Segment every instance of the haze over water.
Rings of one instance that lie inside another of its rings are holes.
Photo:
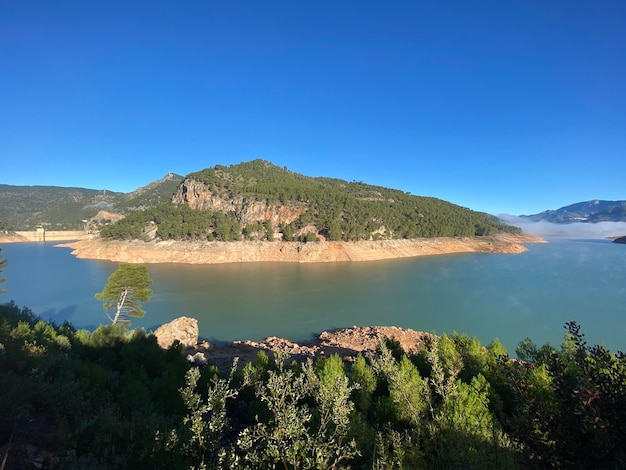
[[[295,340],[309,339],[314,334],[332,328],[375,325],[396,326],[437,333],[464,332],[486,344],[498,337],[512,356],[519,341],[529,336],[537,345],[548,342],[558,346],[563,338],[565,322],[573,320],[580,323],[589,343],[605,345],[614,351],[626,350],[626,247],[603,240],[552,238],[548,244],[528,245],[529,251],[518,255],[490,254],[465,254],[358,263],[182,265],[172,264],[147,265],[154,283],[152,300],[145,305],[147,316],[132,323],[150,330],[183,314],[199,319],[201,337],[214,341],[260,340],[268,336],[280,336]],[[0,299],[28,307],[44,318],[60,322],[67,320],[77,327],[92,329],[101,323],[107,323],[101,303],[92,296],[103,288],[117,263],[75,259],[68,250],[47,244],[7,244],[2,246],[2,253],[9,263],[3,274],[7,279],[3,287],[8,291]]]

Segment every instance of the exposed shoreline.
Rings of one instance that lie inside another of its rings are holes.
[[[328,242],[324,241],[307,243],[273,241],[205,242],[161,241],[146,242],[140,241],[113,241],[103,240],[97,237],[60,244],[55,246],[71,248],[72,254],[79,258],[146,264],[161,263],[206,264],[261,262],[316,263],[323,262],[358,262],[446,254],[479,252],[484,253],[507,253],[512,254],[527,251],[523,243],[546,243],[543,239],[530,235],[514,235],[504,234],[492,237],[434,238],[348,242]]]
[[[31,230],[29,231],[24,231],[0,232],[0,243],[4,244],[15,243],[55,242],[66,242],[80,240],[88,238],[89,234],[86,232],[81,230],[73,231],[43,231]]]
[[[354,326],[350,328],[343,328],[322,332],[310,340],[299,343],[282,338],[274,337],[269,337],[260,342],[250,341],[235,341],[222,344],[212,344],[202,341],[191,347],[185,349],[186,358],[191,363],[199,365],[211,364],[226,372],[230,369],[234,359],[238,357],[238,367],[241,368],[256,359],[259,352],[264,351],[269,357],[273,357],[276,350],[281,349],[289,354],[289,359],[299,362],[322,357],[329,357],[335,353],[345,360],[352,361],[357,355],[374,352],[383,337],[396,340],[401,348],[408,354],[416,354],[419,350],[429,339],[434,338],[435,334],[391,326],[371,326],[362,327]]]

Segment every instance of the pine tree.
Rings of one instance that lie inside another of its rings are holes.
[[[153,282],[149,277],[147,267],[143,265],[129,264],[125,263],[120,265],[116,271],[109,276],[108,281],[102,292],[95,294],[96,298],[104,302],[103,306],[108,317],[114,325],[119,322],[130,323],[130,317],[142,318],[145,314],[141,302],[147,302],[150,298],[152,291],[149,287]],[[114,310],[113,317],[107,312]]]

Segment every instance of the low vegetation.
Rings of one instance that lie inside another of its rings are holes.
[[[146,229],[156,229],[156,236],[163,240],[202,240],[237,241],[242,239],[242,227],[233,214],[214,211],[195,210],[186,205],[161,204],[157,207],[134,213],[115,223],[105,227],[100,231],[100,235],[105,238],[124,240],[142,239],[146,237]]]
[[[139,239],[145,236],[146,227],[156,229],[156,235],[162,240],[213,240],[230,241],[244,239],[274,239],[276,235],[284,240],[315,241],[319,236],[329,240],[355,241],[365,239],[405,239],[425,237],[452,237],[492,235],[503,232],[519,233],[521,229],[501,223],[496,217],[474,211],[436,198],[415,196],[398,190],[329,178],[312,178],[295,173],[260,159],[228,167],[218,166],[188,175],[185,180],[200,183],[207,195],[225,201],[239,201],[228,206],[248,206],[259,201],[269,207],[279,206],[296,207],[304,205],[306,209],[296,220],[274,227],[269,220],[258,220],[248,223],[241,223],[241,215],[234,211],[193,210],[186,204],[166,204],[133,214],[101,231],[102,237],[117,239]]]
[[[443,335],[427,343],[417,354],[407,356],[395,341],[382,338],[378,350],[348,363],[337,355],[297,364],[280,350],[271,357],[261,352],[253,364],[234,364],[230,373],[221,373],[214,367],[197,368],[187,365],[179,345],[160,350],[153,335],[119,325],[102,326],[91,332],[41,321],[27,309],[11,303],[0,304],[0,457],[4,468],[29,468],[36,464],[49,468],[291,468],[446,468],[622,468],[626,467],[626,358],[598,346],[588,347],[578,325],[569,322],[562,346],[536,345],[529,340],[522,342],[513,361],[497,340],[485,347],[467,335]]]

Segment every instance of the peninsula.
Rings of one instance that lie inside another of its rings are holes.
[[[33,201],[48,201],[53,195],[59,201],[55,204],[35,204],[32,214],[75,213],[82,212],[66,201],[78,199],[85,207],[98,207],[99,211],[93,216],[83,219],[83,237],[53,239],[66,244],[77,257],[135,263],[176,263],[203,264],[253,262],[284,262],[295,263],[365,261],[443,254],[475,252],[496,253],[518,253],[526,250],[522,243],[536,243],[544,240],[522,234],[521,229],[507,224],[494,216],[431,197],[413,195],[400,190],[326,177],[312,177],[301,175],[263,160],[255,160],[227,167],[219,165],[180,177],[171,174],[128,195],[45,189],[44,193],[31,190]],[[45,227],[58,227],[61,221],[36,219],[34,215],[27,220],[38,223],[36,231],[24,232],[24,239],[53,240]],[[22,194],[23,190],[14,188],[6,194]]]

